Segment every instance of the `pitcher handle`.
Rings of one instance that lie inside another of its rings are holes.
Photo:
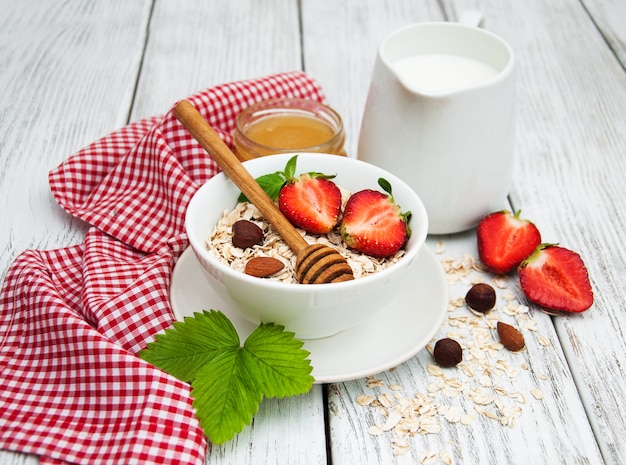
[[[484,27],[485,18],[483,13],[478,11],[469,10],[462,13],[458,19],[458,23],[468,26],[473,27]]]

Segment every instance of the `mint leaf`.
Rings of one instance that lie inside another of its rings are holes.
[[[298,155],[295,155],[289,159],[283,171],[278,171],[255,178],[256,181],[272,200],[276,201],[278,199],[280,191],[285,182],[295,176],[296,164]],[[248,201],[247,197],[242,192],[238,198],[238,202]]]
[[[257,182],[270,198],[270,199],[274,201],[278,200],[280,192],[284,184],[289,180],[295,178],[297,159],[298,155],[293,155],[288,161],[283,171],[278,171],[260,176],[255,179]],[[312,177],[326,179],[332,179],[336,177],[336,174],[328,175],[317,172],[309,172],[308,174]],[[246,202],[250,200],[241,192],[238,198],[238,202]]]
[[[286,180],[281,172],[274,173],[262,176],[256,179],[259,184],[272,200],[277,200],[279,196],[280,191]]]
[[[286,180],[283,172],[275,172],[258,177],[255,179],[260,186],[272,200],[277,200],[281,189]],[[238,202],[248,201],[247,197],[241,192],[238,198]]]
[[[294,155],[293,157],[289,159],[287,163],[284,171],[284,175],[286,179],[290,179],[294,177],[295,176],[297,160],[298,155]]]
[[[242,347],[234,326],[222,312],[214,310],[205,310],[174,324],[172,328],[157,336],[155,340],[139,353],[140,357],[184,381],[191,382],[194,408],[201,425],[212,442],[218,444],[228,440],[250,423],[264,397],[282,397],[307,393],[314,382],[308,351],[302,349],[303,342],[296,339],[294,333],[285,331],[283,326],[267,323],[259,325],[247,339]]]
[[[212,312],[194,313],[194,317],[186,317],[183,322],[173,322],[173,329],[168,329],[163,333],[157,335],[154,342],[148,344],[146,348],[139,353],[139,357],[178,378],[187,382],[192,381],[196,373],[222,351],[226,347],[236,347],[240,346],[240,340],[234,327],[230,321],[222,312],[211,310]]]

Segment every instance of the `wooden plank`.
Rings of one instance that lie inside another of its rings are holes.
[[[622,463],[626,454],[623,443],[625,418],[623,375],[618,369],[624,366],[624,330],[620,312],[624,305],[624,218],[622,206],[624,174],[624,74],[587,16],[596,12],[587,0],[587,11],[568,1],[536,1],[513,4],[483,1],[443,2],[444,11],[451,15],[462,9],[483,9],[489,28],[509,39],[517,50],[520,67],[520,115],[514,203],[539,224],[546,238],[580,251],[589,265],[598,304],[582,317],[555,318],[555,333],[548,317],[533,310],[541,333],[553,343],[546,349],[535,341],[523,355],[531,369],[519,388],[525,393],[540,384],[544,402],[531,401],[515,429],[500,429],[481,417],[468,428],[446,427],[444,434],[419,436],[408,455],[393,457],[388,435],[374,439],[366,432],[376,416],[355,404],[356,396],[368,391],[362,380],[330,386],[331,436],[335,463],[367,463],[370,455],[385,464],[420,460],[427,451],[452,451],[457,463],[474,463],[486,456],[493,463],[514,463],[527,448],[548,452],[536,462],[601,463],[584,416],[589,414],[606,463]],[[2,229],[2,274],[15,254],[28,247],[44,248],[76,242],[82,238],[83,227],[62,213],[48,193],[46,174],[70,153],[125,123],[150,8],[147,2],[97,2],[42,5],[38,2],[2,2],[1,39],[6,66],[0,70],[0,83],[13,101],[2,100],[0,179],[11,196],[0,200],[3,212],[33,211],[32,217],[13,217]],[[167,2],[156,2],[153,25],[132,119],[165,111],[173,101],[207,85],[294,68],[299,56],[291,29],[279,26],[292,23],[293,3],[280,4],[227,2],[209,6],[175,2],[186,22],[179,21]],[[440,18],[437,2],[412,6],[407,2],[382,3],[376,1],[356,3],[302,2],[306,70],[319,79],[331,102],[346,119],[350,149],[353,153],[377,43],[393,28],[419,20]],[[304,463],[309,445],[313,463],[325,463],[320,427],[320,388],[316,388],[309,396],[265,403],[253,425],[232,443],[211,450],[210,463],[257,463],[264,456],[267,463]],[[400,383],[404,393],[421,392],[428,386],[428,354],[424,351],[398,369],[380,376],[389,384]],[[449,251],[455,254],[474,250],[471,236],[445,238]],[[36,463],[33,458],[0,451],[0,463]],[[80,118],[66,109],[67,102],[81,102]],[[199,41],[190,46],[183,38],[200,30]],[[298,443],[310,428],[314,435],[301,449]],[[565,358],[556,344],[559,337],[566,349]],[[615,8],[615,2],[595,2],[600,6]],[[574,384],[575,380],[585,406],[584,412]],[[13,113],[12,108],[26,108],[25,113]],[[589,201],[603,197],[606,203]]]
[[[144,43],[150,5],[149,0],[43,2],[34,0],[16,2],[0,0],[0,40],[3,64],[0,68],[0,85],[3,97],[0,101],[0,180],[3,194],[0,199],[0,210],[5,218],[0,224],[0,282],[14,258],[25,249],[46,249],[65,246],[81,242],[86,229],[85,225],[64,213],[50,194],[47,177],[48,172],[77,150],[126,123]],[[36,456],[0,451],[0,463],[10,465],[31,465],[39,462]]]
[[[16,453],[0,450],[0,462],[4,465],[35,465],[39,464],[39,457],[34,455],[29,455]]]
[[[626,217],[622,206],[626,191],[623,180],[626,175],[626,139],[623,129],[626,125],[626,74],[588,14],[580,4],[565,1],[537,2],[518,4],[484,2],[486,15],[497,19],[491,23],[499,33],[510,40],[517,53],[519,70],[517,160],[516,164],[514,204],[539,225],[545,242],[557,242],[580,253],[588,267],[597,303],[583,315],[553,317],[554,323],[571,371],[606,463],[623,463],[626,458],[626,410],[624,378],[626,324],[622,317],[626,299],[623,290],[626,277],[624,243],[626,239]],[[620,10],[616,4],[596,2],[596,6],[605,6],[604,13],[610,16]],[[454,2],[479,8],[483,2]],[[624,31],[623,23],[615,32]]]
[[[626,3],[620,0],[581,0],[594,22],[624,68],[626,68],[626,20]]]
[[[504,308],[510,302],[524,303],[514,275],[496,285],[493,274],[474,272],[449,286],[451,302],[462,298],[475,280],[484,280],[496,288],[499,304],[489,314],[489,318],[477,317],[461,306],[452,310],[446,322],[435,338],[452,337],[464,346],[464,360],[460,367],[443,369],[441,377],[432,367],[435,363],[429,352],[424,350],[394,370],[373,377],[383,385],[370,387],[366,379],[333,386],[329,395],[333,464],[350,464],[356,455],[363,464],[397,464],[420,463],[432,455],[434,463],[444,463],[449,456],[453,463],[482,463],[505,464],[528,463],[603,463],[598,450],[557,336],[548,316],[539,312],[513,314]],[[429,418],[441,430],[429,433],[422,429],[413,436],[399,437],[394,430],[374,436],[369,430],[372,425],[384,425],[388,416],[383,415],[380,408],[358,406],[358,400],[361,395],[377,397],[387,395],[393,399],[392,410],[402,403],[423,395],[429,402],[420,403],[421,418]],[[495,347],[489,352],[472,349],[473,341],[484,339],[490,345],[498,341],[493,325],[497,319],[521,328],[527,346],[521,353],[512,353]],[[474,231],[460,235],[430,238],[428,244],[435,251],[442,240],[446,250],[438,255],[442,261],[451,258],[459,261],[466,253],[476,257]],[[514,294],[516,300],[505,301],[507,292]],[[489,321],[492,329],[485,331]],[[407,448],[400,447],[405,440]]]
[[[257,464],[261,463],[274,464],[303,464],[326,465],[327,461],[324,419],[324,406],[321,385],[315,385],[311,391],[305,395],[280,399],[265,399],[253,420],[253,423],[230,441],[219,446],[211,445],[206,458],[205,464]]]
[[[377,49],[384,37],[398,27],[414,22],[429,20],[442,20],[442,14],[437,2],[428,0],[412,1],[402,0],[391,3],[376,1],[353,2],[309,1],[302,2],[304,59],[305,71],[320,81],[328,97],[329,104],[337,110],[343,118],[346,132],[346,148],[350,156],[355,156],[362,114],[364,108]]]
[[[185,0],[173,2],[165,1],[156,3],[150,27],[150,34],[132,114],[132,119],[163,113],[176,101],[209,86],[242,79],[254,78],[276,73],[302,69],[297,2],[293,0],[282,0],[207,2]]]
[[[235,80],[259,77],[283,71],[301,70],[301,59],[298,2],[290,0],[248,0],[233,2],[200,2],[193,0],[156,2],[150,26],[150,34],[144,59],[131,119],[162,113],[168,110],[174,102],[206,87]],[[323,402],[321,386],[315,386],[308,395],[282,399],[271,399],[263,403],[252,424],[231,441],[219,446],[212,445],[206,456],[206,464],[256,464],[260,462],[288,464],[327,464]]]
[[[4,194],[0,200],[0,209],[6,218],[0,227],[0,278],[4,277],[6,270],[13,259],[24,250],[30,248],[44,249],[65,246],[81,241],[86,227],[62,211],[50,193],[47,177],[49,171],[74,152],[125,123],[131,101],[144,42],[150,1],[146,0],[125,1],[61,2],[43,2],[32,0],[14,2],[1,0],[0,40],[4,65],[0,69],[0,84],[4,96],[0,102],[1,125],[0,130],[0,176]]]
[[[585,411],[550,317],[534,310],[538,331],[553,343],[547,348],[535,341],[529,344],[524,356],[529,369],[526,377],[519,378],[517,389],[526,393],[530,413],[523,414],[515,428],[503,428],[492,420],[479,416],[469,429],[452,425],[439,435],[420,435],[414,439],[408,454],[394,457],[387,435],[378,441],[366,432],[376,418],[355,405],[356,396],[365,392],[363,380],[332,386],[329,396],[333,463],[413,463],[422,459],[427,451],[448,451],[456,463],[472,463],[487,458],[489,463],[512,463],[527,458],[530,450],[536,463],[549,463],[555,460],[571,463],[602,462],[590,425],[585,421]],[[407,14],[402,4],[390,6],[371,1],[345,4],[337,11],[335,5],[315,1],[315,7],[304,3],[304,20],[306,69],[318,77],[337,108],[343,111],[353,139],[349,147],[354,151],[362,107],[354,101],[364,102],[377,43],[390,31],[374,31],[368,20],[397,27],[423,19],[440,19],[435,15],[425,17]],[[544,23],[545,32],[540,37],[550,43],[548,24],[560,15],[559,7],[568,11],[564,5],[555,6],[554,11],[544,8],[540,13],[542,2],[521,5],[497,4],[493,2],[443,2],[445,12],[451,20],[466,10],[481,10],[486,14],[488,27],[508,39],[520,53],[522,84],[522,95],[536,93],[547,87],[560,100],[558,84],[552,86],[538,81],[534,66],[550,66],[551,55],[557,52],[550,46],[545,53],[537,43],[537,29],[527,27],[537,21]],[[384,376],[387,384],[400,383],[408,392],[423,391],[429,382],[425,367],[430,362],[428,353],[423,353]],[[469,236],[457,235],[447,239],[448,246],[458,253],[475,251],[475,240]],[[528,392],[537,388],[538,376],[548,375],[541,388],[545,402],[530,403]],[[524,134],[529,126],[537,125],[538,114],[526,114],[521,111],[520,133]],[[321,15],[325,8],[335,8],[333,15],[328,15],[323,29],[318,27],[320,21],[306,15],[308,11]],[[526,177],[534,175],[534,170],[526,169],[527,176],[515,175],[517,190],[527,193]],[[581,8],[574,6],[574,22],[590,25]],[[333,54],[310,51],[307,44],[314,44],[318,50],[332,50],[333,45],[339,50]],[[543,192],[533,183],[530,190],[545,199],[545,186]],[[370,59],[364,58],[364,48],[370,48]],[[554,428],[555,423],[562,425],[562,430]],[[531,104],[526,100],[521,107]],[[558,456],[549,451],[559,451]]]

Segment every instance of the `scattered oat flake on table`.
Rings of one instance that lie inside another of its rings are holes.
[[[517,299],[516,295],[512,292],[507,290],[501,294],[501,299],[508,302],[509,301],[514,301]]]
[[[463,415],[463,411],[460,407],[456,405],[448,406],[442,411],[440,408],[440,413],[444,414],[444,417],[448,422],[453,423],[460,422]]]
[[[501,277],[497,277],[492,280],[494,287],[501,289],[506,289],[508,286],[508,280],[505,278]]]
[[[526,402],[526,398],[523,393],[519,392],[520,391],[516,391],[515,392],[511,392],[508,396],[516,401],[521,404],[525,404]]]
[[[359,405],[364,406],[369,405],[373,402],[375,398],[373,396],[369,395],[359,395],[356,400]]]
[[[391,443],[393,451],[393,455],[395,456],[399,456],[403,455],[410,450],[410,445],[405,440],[401,440],[399,439]]]
[[[389,431],[395,427],[401,421],[403,417],[401,413],[397,411],[393,410],[388,416],[386,421],[382,426],[382,430],[385,431]]]
[[[488,405],[494,401],[494,397],[489,393],[483,390],[477,388],[473,388],[468,394],[467,397],[472,400],[475,404],[480,405]]]
[[[391,408],[393,405],[393,400],[389,395],[385,393],[378,396],[377,399],[382,406],[386,408]]]
[[[548,338],[544,336],[540,336],[538,339],[539,344],[543,346],[551,346],[551,342]]]
[[[437,452],[429,451],[424,453],[420,459],[420,464],[421,464],[425,465],[434,463],[438,456]]]
[[[429,364],[427,368],[428,373],[434,376],[441,377],[443,376],[443,369],[437,365]]]
[[[368,434],[376,436],[384,434],[384,431],[377,425],[373,425],[368,428]]]
[[[536,389],[531,389],[530,393],[535,399],[539,400],[543,399],[543,394],[540,390]]]
[[[446,451],[442,450],[441,452],[440,450],[439,456],[441,460],[444,465],[451,465],[453,464],[453,460],[450,454]]]

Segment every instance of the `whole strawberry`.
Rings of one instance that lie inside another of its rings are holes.
[[[530,257],[522,262],[518,269],[518,273],[522,290],[530,301],[546,309],[564,312],[581,312],[586,310],[593,304],[594,298],[586,267],[578,254],[568,249],[550,244],[541,244]]]
[[[387,181],[381,178],[378,183],[388,194],[370,189],[362,190],[351,195],[346,204],[340,226],[340,231],[343,239],[347,246],[359,252],[372,256],[381,258],[391,256],[401,249],[410,234],[408,223],[411,213],[402,213],[401,208],[395,203],[391,193],[391,187]]]
[[[280,191],[278,199],[278,205],[280,210],[293,225],[313,234],[325,234],[332,230],[338,223],[342,201],[340,189],[328,178],[333,177],[317,173],[307,173],[287,179]]]
[[[489,214],[481,220],[477,228],[477,242],[479,257],[482,263],[492,272],[498,274],[505,274],[519,266],[519,264],[531,254],[541,242],[540,232],[532,222],[520,218],[520,211],[514,214],[506,210]]]

